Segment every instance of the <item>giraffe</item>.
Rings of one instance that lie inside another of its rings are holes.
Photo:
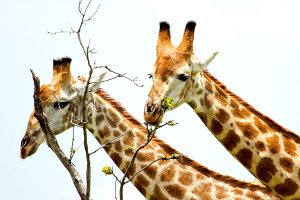
[[[167,161],[161,160],[146,168],[133,178],[132,182],[137,189],[148,199],[153,200],[159,199],[163,200],[178,199],[256,199],[279,199],[269,188],[256,184],[240,181],[224,175],[219,174],[197,163],[184,155],[180,155],[180,159]],[[145,142],[148,134],[146,128],[129,114],[120,104],[107,94],[104,90],[100,89],[95,90],[97,85],[91,85],[92,92],[88,93],[85,105],[87,105],[86,111],[88,129],[94,136],[101,145],[118,136],[119,140],[104,146],[104,149],[119,168],[124,172],[128,165],[132,157],[132,153],[125,150],[128,147],[137,147]],[[63,58],[53,61],[53,76],[51,84],[46,84],[41,86],[41,98],[45,114],[54,133],[59,134],[71,127],[70,118],[82,119],[81,107],[83,104],[83,96],[86,80],[81,76],[77,79],[73,78],[70,69],[71,58]],[[171,155],[178,152],[166,143],[156,137],[154,137],[148,145],[138,153],[137,158],[129,171],[129,177],[146,166],[155,159]],[[45,141],[45,137],[37,120],[34,116],[34,110],[29,119],[27,129],[25,134],[21,142],[21,157],[24,159],[36,152],[40,144]]]
[[[217,53],[214,53],[205,63],[201,63],[194,54],[193,47],[194,32],[196,24],[193,20],[187,23],[182,40],[178,47],[173,46],[170,39],[170,25],[166,22],[161,22],[157,44],[156,53],[157,53],[153,76],[153,84],[150,90],[144,109],[144,118],[147,123],[154,124],[160,123],[166,110],[161,106],[164,99],[168,98],[173,100],[173,106],[169,110],[175,109],[183,103],[187,103],[195,112],[210,131],[237,160],[249,171],[268,187],[277,195],[285,199],[300,199],[300,159],[297,158],[300,154],[300,137],[278,124],[268,117],[258,111],[239,97],[231,92],[219,81],[206,70],[209,63],[213,60]]]

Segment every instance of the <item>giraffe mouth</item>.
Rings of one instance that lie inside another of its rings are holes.
[[[145,105],[144,112],[144,118],[146,122],[147,123],[152,125],[156,125],[160,124],[163,118],[164,113],[164,109],[161,106],[161,104],[151,103],[153,102],[147,101]]]
[[[24,159],[30,156],[36,152],[39,146],[37,142],[34,140],[35,141],[30,140],[27,138],[23,138],[21,142],[20,153],[21,158]]]

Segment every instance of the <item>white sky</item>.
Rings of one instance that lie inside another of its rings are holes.
[[[100,9],[95,21],[89,24],[84,33],[85,42],[89,39],[98,52],[95,57],[98,64],[107,64],[116,71],[125,72],[132,77],[138,76],[144,85],[142,89],[123,79],[103,84],[104,89],[120,102],[139,120],[143,122],[143,107],[151,84],[146,75],[151,72],[155,57],[155,50],[159,21],[166,20],[170,23],[173,43],[178,44],[181,39],[186,22],[191,19],[197,22],[195,37],[195,54],[204,60],[215,51],[220,52],[210,66],[210,71],[231,90],[282,125],[300,134],[299,116],[300,88],[299,80],[300,58],[300,26],[299,1],[265,0],[242,1],[236,0],[187,0],[183,1],[167,0],[163,1],[127,0],[102,0]],[[24,134],[28,118],[33,106],[33,85],[29,69],[33,68],[36,74],[40,77],[42,82],[50,82],[52,73],[52,59],[68,55],[73,58],[72,67],[74,76],[81,74],[87,75],[88,70],[76,37],[68,35],[48,35],[46,31],[55,31],[79,24],[77,2],[73,0],[63,1],[56,0],[48,1],[29,0],[25,1],[1,1],[0,32],[1,55],[0,64],[2,70],[1,83],[3,91],[0,106],[1,111],[0,170],[0,189],[2,199],[22,199],[26,200],[51,199],[79,199],[69,175],[44,143],[35,155],[25,160],[21,160],[19,154],[20,141]],[[165,120],[174,119],[179,125],[161,130],[157,135],[181,152],[214,170],[241,179],[250,181],[254,178],[228,153],[206,129],[188,106],[184,105],[166,115]],[[114,181],[112,177],[103,175],[100,171],[104,165],[113,165],[109,157],[102,151],[93,156],[92,198],[97,199],[114,199]],[[67,151],[71,142],[71,131],[58,137],[60,145]],[[125,191],[126,199],[142,199],[141,195],[130,186],[126,186]],[[83,175],[85,167],[82,148],[74,160]],[[81,143],[81,132],[77,131],[77,146]],[[97,144],[91,136],[91,148],[96,148]]]

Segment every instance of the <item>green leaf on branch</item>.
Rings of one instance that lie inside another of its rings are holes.
[[[164,98],[161,105],[163,109],[167,110],[172,108],[174,105],[173,99],[169,97],[164,97]]]
[[[113,170],[112,169],[110,166],[105,166],[102,168],[102,172],[106,175],[110,175],[113,174]]]

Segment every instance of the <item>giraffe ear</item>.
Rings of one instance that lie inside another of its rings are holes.
[[[215,52],[204,62],[206,63],[201,63],[201,62],[197,57],[193,56],[191,58],[192,65],[193,69],[192,70],[192,74],[196,74],[197,73],[201,70],[206,71],[208,66],[211,62],[216,56],[219,52]]]
[[[89,87],[92,91],[98,90],[96,89],[100,88],[100,86],[106,74],[106,72],[103,73],[99,76],[96,78],[92,80],[91,79],[91,83]]]
[[[158,38],[156,50],[158,55],[161,51],[162,51],[167,48],[173,47],[172,43],[171,43],[170,26],[167,22],[163,21],[164,22],[160,22],[160,26]]]
[[[194,33],[196,25],[196,22],[192,21],[189,21],[186,25],[184,33],[183,38],[179,46],[178,47],[179,50],[184,52],[189,53],[191,54],[193,51],[193,47]]]

